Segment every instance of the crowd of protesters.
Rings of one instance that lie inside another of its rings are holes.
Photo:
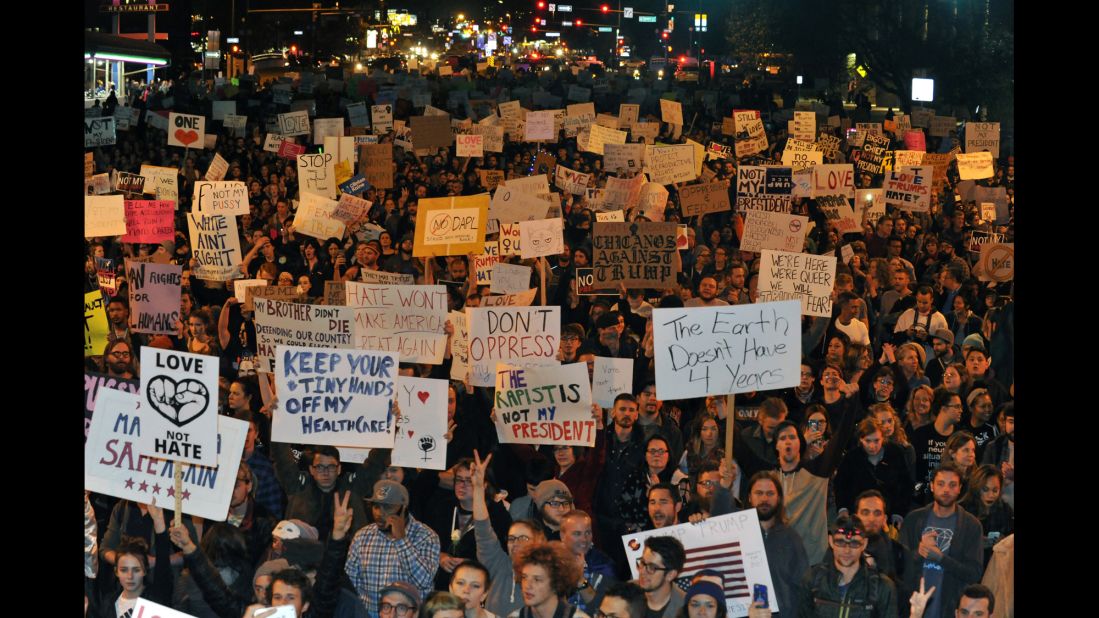
[[[182,526],[168,526],[171,504],[146,505],[97,494],[86,496],[86,613],[98,617],[127,617],[140,596],[198,617],[241,618],[265,606],[294,605],[297,616],[599,618],[723,618],[726,614],[723,575],[705,571],[683,578],[684,548],[675,536],[651,536],[635,565],[627,564],[621,536],[747,509],[757,511],[780,616],[1013,616],[1014,379],[1013,374],[1014,285],[990,283],[974,275],[973,231],[994,232],[1013,242],[1013,226],[983,221],[979,205],[958,195],[954,163],[927,213],[888,210],[855,233],[838,234],[811,198],[795,199],[792,212],[814,221],[803,252],[839,256],[848,244],[854,257],[838,260],[832,318],[803,318],[801,383],[789,389],[739,394],[731,411],[723,397],[660,401],[653,369],[652,308],[746,304],[757,301],[760,254],[739,249],[744,220],[736,207],[736,167],[777,162],[788,137],[786,122],[767,122],[768,149],[751,157],[706,160],[714,182],[727,182],[733,211],[682,218],[677,187],[670,185],[664,219],[689,225],[677,289],[662,291],[621,288],[619,296],[578,296],[573,283],[576,268],[591,265],[594,206],[582,195],[555,192],[565,223],[565,251],[550,259],[545,284],[550,302],[563,307],[559,361],[593,363],[596,356],[634,359],[634,388],[617,395],[612,408],[592,410],[600,428],[594,448],[499,444],[492,420],[492,390],[451,381],[446,471],[391,467],[387,449],[374,449],[363,464],[343,462],[336,448],[271,442],[271,420],[279,405],[261,396],[265,375],[257,373],[254,319],[228,283],[196,279],[184,213],[215,152],[230,163],[225,179],[245,182],[251,210],[238,218],[243,263],[240,276],[295,287],[306,302],[323,303],[325,281],[358,281],[367,270],[389,271],[447,285],[452,310],[478,306],[488,287],[475,285],[470,257],[412,258],[416,203],[423,198],[485,193],[478,170],[502,170],[506,179],[529,176],[537,152],[550,152],[560,165],[591,175],[594,188],[616,174],[562,131],[556,143],[527,143],[508,135],[502,152],[462,161],[451,146],[422,156],[394,148],[393,189],[368,188],[362,196],[373,205],[343,238],[317,239],[297,233],[292,222],[299,185],[295,161],[263,150],[269,119],[290,107],[274,104],[271,83],[234,94],[249,124],[239,136],[209,120],[212,94],[183,79],[164,91],[154,88],[119,103],[142,110],[139,122],[118,134],[117,145],[94,149],[95,172],[139,172],[142,163],[179,169],[175,240],[156,245],[129,245],[112,238],[86,238],[86,292],[99,290],[96,258],[115,260],[120,287],[106,299],[110,343],[87,361],[86,371],[136,380],[141,347],[154,346],[220,357],[220,411],[250,424],[227,518],[213,522],[185,514]],[[178,334],[151,336],[131,332],[123,258],[161,253],[185,269]],[[734,84],[704,100],[699,86],[663,83],[682,100],[686,127],[662,126],[661,143],[734,144],[718,128],[733,108],[777,112],[775,97],[753,84]],[[468,110],[447,95],[458,89],[503,102],[515,88],[539,89],[562,99],[579,78],[570,71],[489,70],[481,74],[420,78],[434,105],[463,120]],[[216,148],[183,151],[147,121],[170,96],[177,112],[205,114]],[[640,117],[660,121],[657,80],[610,75],[592,97],[598,113],[617,114],[630,88],[648,88]],[[400,77],[394,118],[423,114],[402,92],[412,80],[402,69],[355,82],[355,98],[371,102]],[[312,93],[317,117],[344,117],[348,96],[320,82]],[[1013,201],[1014,162],[1006,155],[982,186],[1004,187]],[[401,365],[404,375],[450,378],[450,358],[441,365]],[[958,151],[958,132],[927,139],[928,152]],[[838,127],[840,163],[859,155]],[[857,187],[882,187],[882,175],[858,174]],[[735,424],[732,461],[725,454],[727,415]],[[830,115],[850,118],[837,96],[826,100]],[[769,615],[757,602],[750,615]]]

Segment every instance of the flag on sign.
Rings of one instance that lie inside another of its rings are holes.
[[[751,592],[744,569],[740,541],[721,543],[715,538],[713,544],[693,548],[685,549],[686,559],[680,576],[674,583],[685,591],[691,584],[691,580],[699,571],[708,569],[720,572],[725,580],[723,588],[726,599],[732,599],[751,596]]]

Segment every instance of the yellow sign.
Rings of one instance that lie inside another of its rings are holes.
[[[96,290],[85,294],[84,339],[84,345],[85,357],[102,355],[108,342],[109,326],[106,314],[104,296],[100,291]]]
[[[479,254],[483,251],[490,199],[488,192],[479,195],[469,196],[421,199],[418,204],[415,232],[413,256],[420,257]]]

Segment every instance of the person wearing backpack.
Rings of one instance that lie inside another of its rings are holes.
[[[798,614],[802,618],[816,617],[823,618],[895,618],[898,614],[896,586],[889,577],[868,564],[863,555],[868,543],[868,537],[860,519],[841,514],[829,531],[828,543],[832,551],[829,558],[810,568],[804,577],[800,588]]]

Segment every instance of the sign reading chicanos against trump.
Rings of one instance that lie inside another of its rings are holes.
[[[653,309],[654,345],[657,396],[661,399],[680,399],[778,389],[797,385],[800,377],[801,337],[801,301],[780,301],[738,306]]]

